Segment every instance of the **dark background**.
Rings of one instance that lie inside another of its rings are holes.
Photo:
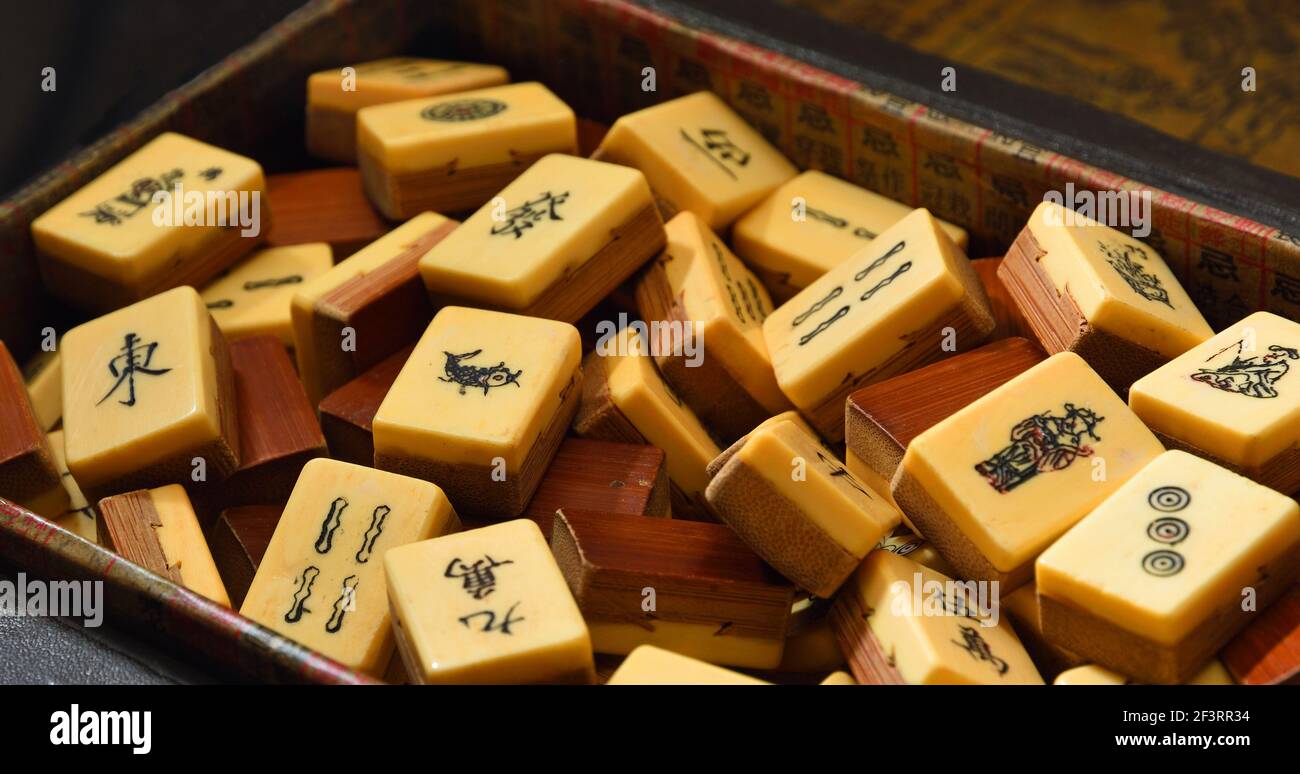
[[[241,46],[303,4],[303,0],[219,0],[210,4],[184,0],[110,0],[103,2],[64,0],[0,0],[0,70],[14,86],[6,91],[7,104],[0,112],[0,200],[75,150],[91,142]],[[43,67],[55,67],[56,91],[44,92],[41,88]]]

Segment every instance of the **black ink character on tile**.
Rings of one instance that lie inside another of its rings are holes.
[[[1085,437],[1100,441],[1095,428],[1105,419],[1091,410],[1066,402],[1063,415],[1054,415],[1050,412],[1034,415],[1023,420],[1012,428],[1010,435],[1011,443],[986,460],[980,462],[973,467],[997,492],[1006,493],[1041,473],[1065,469],[1077,458],[1091,456],[1094,452],[1093,448],[1085,443]]]
[[[850,305],[842,305],[832,315],[818,323],[814,329],[802,335],[797,343],[801,346],[806,345],[836,322],[849,314]],[[792,327],[798,327],[830,302],[843,294],[843,286],[836,286],[825,296],[792,320]],[[854,281],[860,282],[894,256],[903,251],[906,241],[900,241],[884,254],[876,258],[866,267],[854,274]],[[912,263],[908,261],[898,268],[888,277],[878,282],[859,297],[859,301],[869,301],[878,291],[892,283],[899,276],[911,269]]]
[[[912,553],[922,546],[922,541],[918,540],[910,540],[906,542],[895,544],[890,544],[882,540],[877,544],[876,548],[888,552],[893,553],[899,556],[906,556]]]
[[[470,621],[481,616],[487,616],[487,621],[480,631],[485,632],[499,631],[506,635],[511,635],[510,626],[526,619],[513,617],[514,612],[520,603],[516,602],[507,611],[502,620],[498,624],[496,613],[490,610],[484,610],[458,618],[463,625],[470,629]]]
[[[832,215],[824,211],[810,207],[805,207],[805,214],[810,218],[816,221],[820,221],[839,229],[845,228],[849,225],[848,221],[840,217]]]
[[[462,365],[463,361],[474,358],[481,353],[481,349],[457,355],[450,352],[444,351],[446,358],[444,369],[446,376],[438,377],[440,381],[459,384],[459,394],[464,395],[467,388],[481,388],[485,396],[491,388],[512,384],[519,388],[519,379],[523,370],[511,371],[503,361],[492,367],[481,367],[470,365]]]
[[[277,278],[271,278],[260,280],[254,280],[246,281],[243,285],[243,289],[247,291],[277,287],[292,284],[300,284],[303,280],[303,276],[295,274]]]
[[[502,102],[490,99],[458,99],[429,106],[422,110],[420,114],[423,119],[439,122],[461,122],[479,120],[496,115],[506,110],[508,106]]]
[[[949,615],[963,617],[977,621],[981,620],[981,615],[977,604],[973,604],[966,593],[962,593],[955,589],[951,595],[946,594],[941,587],[934,590],[933,598],[938,600],[944,609]]]
[[[392,509],[386,505],[380,505],[373,510],[371,522],[363,536],[362,545],[354,557],[358,563],[367,563],[373,554],[374,546],[381,534],[386,520]]]
[[[1157,542],[1169,545],[1176,545],[1186,539],[1190,532],[1190,527],[1186,521],[1175,517],[1162,517],[1154,520],[1148,525],[1147,532],[1148,537]]]
[[[858,271],[854,276],[854,280],[859,282],[863,280],[878,268],[882,266],[892,257],[898,254],[904,250],[906,246],[906,240],[901,240],[894,245],[886,252],[872,261],[868,266]]]
[[[1204,362],[1210,363],[1230,350],[1236,349],[1231,361],[1218,367],[1200,368],[1190,377],[1195,381],[1203,383],[1220,390],[1237,393],[1252,398],[1275,398],[1279,394],[1276,387],[1279,380],[1289,372],[1291,365],[1288,361],[1300,359],[1300,350],[1273,344],[1268,347],[1268,354],[1242,357],[1245,338],[1217,352]]]
[[[742,168],[748,165],[751,155],[735,144],[727,135],[726,130],[708,129],[700,129],[698,140],[684,129],[680,129],[680,134],[684,140],[702,152],[733,180],[739,179],[729,164]]]
[[[125,383],[128,391],[127,400],[118,400],[119,404],[130,407],[136,404],[135,378],[137,374],[148,376],[159,376],[170,372],[172,368],[151,368],[152,361],[158,347],[158,342],[143,344],[137,334],[130,332],[125,336],[121,353],[110,360],[107,368],[116,380],[111,388],[95,405],[100,405],[111,396]]]
[[[1189,505],[1191,497],[1187,490],[1176,486],[1163,486],[1152,490],[1148,496],[1148,503],[1151,508],[1164,513],[1173,513],[1183,510]]]
[[[860,301],[869,301],[877,292],[891,284],[900,276],[910,270],[913,265],[911,261],[907,261],[898,267],[893,273],[881,280],[872,287],[863,293],[860,297]]]
[[[1170,301],[1168,291],[1163,286],[1159,278],[1148,272],[1136,259],[1147,261],[1149,257],[1144,249],[1137,245],[1124,245],[1099,241],[1099,248],[1106,257],[1106,261],[1120,276],[1133,291],[1148,300],[1164,304],[1172,309],[1173,305]]]
[[[813,315],[821,310],[827,304],[842,295],[843,291],[842,286],[837,286],[816,302],[806,310],[792,319],[792,327],[796,327],[800,325]]]
[[[444,577],[462,580],[462,589],[476,599],[481,600],[495,591],[496,582],[495,569],[502,566],[512,564],[512,560],[497,561],[488,555],[469,564],[457,557],[450,562],[444,572]]]
[[[868,490],[862,486],[850,472],[836,460],[820,451],[817,452],[819,458],[822,462],[830,471],[830,475],[834,478],[841,478],[850,486],[869,499],[874,499]]]
[[[184,176],[184,172],[178,168],[163,173],[156,178],[152,177],[139,178],[131,183],[127,190],[115,197],[98,203],[93,209],[78,214],[83,217],[91,217],[97,224],[120,225],[152,203],[155,193],[169,189],[173,183]]]
[[[568,191],[558,194],[547,191],[521,205],[508,211],[504,219],[490,230],[491,235],[513,234],[516,239],[521,238],[526,231],[533,228],[539,223],[547,221],[558,221],[563,220],[559,213],[558,207],[566,202],[570,195]]]
[[[973,626],[961,625],[959,629],[963,638],[963,642],[951,641],[967,652],[977,661],[990,663],[996,671],[999,676],[1005,674],[1009,668],[1007,662],[993,654],[990,647],[977,628]]]
[[[205,305],[209,309],[225,309],[234,307],[234,302],[228,298],[210,302]]]
[[[842,306],[833,314],[828,318],[822,321],[811,331],[801,336],[798,343],[802,346],[807,344],[837,321],[845,316],[849,313],[849,306]]]
[[[1142,565],[1143,570],[1154,577],[1168,577],[1179,573],[1184,567],[1185,561],[1182,555],[1174,551],[1162,549],[1150,552],[1143,558]]]
[[[199,177],[208,182],[210,182],[218,177],[222,174],[223,170],[218,167],[211,167],[196,173]]]
[[[298,587],[294,593],[290,609],[284,616],[285,623],[297,623],[305,613],[311,612],[305,605],[311,595],[313,585],[320,573],[319,567],[309,566],[303,572],[298,581]]]
[[[339,596],[334,603],[331,616],[324,627],[329,634],[337,633],[342,627],[346,613],[356,609],[355,594],[359,582],[356,575],[349,575],[343,581]]]
[[[320,533],[314,547],[318,554],[327,554],[332,548],[332,542],[335,533],[340,526],[343,512],[349,505],[348,501],[342,497],[337,497],[331,504],[328,512],[322,523]]]

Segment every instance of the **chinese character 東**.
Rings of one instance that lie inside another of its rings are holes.
[[[157,342],[142,345],[138,336],[134,333],[127,333],[120,354],[111,359],[108,365],[109,372],[116,380],[112,387],[95,405],[101,404],[115,393],[125,382],[128,390],[128,399],[117,401],[122,405],[130,407],[136,404],[135,379],[136,374],[156,376],[168,373],[172,368],[150,368],[152,360],[158,346]]]

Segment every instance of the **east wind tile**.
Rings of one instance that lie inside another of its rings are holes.
[[[221,482],[241,464],[235,377],[226,340],[193,287],[175,288],[76,327],[63,336],[64,426],[68,467],[91,501],[119,492],[174,483]]]

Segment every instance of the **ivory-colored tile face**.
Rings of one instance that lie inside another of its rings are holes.
[[[689,212],[681,212],[666,224],[668,247],[660,259],[673,300],[680,305],[682,315],[699,331],[707,357],[715,358],[769,411],[775,413],[788,405],[776,384],[762,331],[762,322],[774,309],[767,291],[753,274],[697,216]]]
[[[814,437],[794,423],[786,421],[767,426],[753,432],[736,456],[741,462],[756,472],[780,494],[792,502],[819,528],[846,551],[856,557],[863,557],[900,522],[900,514],[894,505],[859,481]]]
[[[390,174],[431,169],[454,164],[457,169],[513,162],[517,155],[535,155],[550,152],[572,152],[576,150],[576,121],[573,111],[542,84],[528,82],[462,92],[444,96],[406,100],[365,108],[357,113],[358,150],[377,160]]]
[[[257,192],[262,199],[265,186],[262,170],[255,161],[176,133],[162,134],[36,219],[31,227],[38,250],[94,274],[128,286],[146,286],[162,272],[166,272],[177,255],[187,253],[222,229],[216,226],[187,226],[181,223],[157,225],[158,208],[153,195],[159,192],[173,193],[179,184],[188,197],[191,192],[205,195],[204,222],[212,223],[218,210],[206,192]],[[238,214],[226,210],[227,219]]]
[[[1125,676],[1100,666],[1091,664],[1070,669],[1059,674],[1054,681],[1053,685],[1126,685],[1131,681]]]
[[[101,518],[99,536],[104,545],[127,560],[176,583],[223,606],[230,607],[228,594],[211,555],[194,509],[183,487],[179,483],[157,488],[136,490],[106,497],[98,504]]]
[[[343,260],[319,277],[306,280],[298,287],[293,299],[295,332],[299,330],[299,315],[303,315],[301,325],[305,326],[313,305],[348,283],[372,273],[406,251],[423,235],[450,222],[448,218],[433,212],[425,212],[411,218],[360,250]],[[307,328],[303,327],[300,339],[306,339]]]
[[[48,438],[61,478],[60,486],[45,495],[24,504],[24,506],[65,529],[93,542],[97,541],[96,516],[67,467],[62,429],[49,432]]]
[[[1260,568],[1290,551],[1300,542],[1300,508],[1294,500],[1202,459],[1179,451],[1165,452],[1115,492],[1039,557],[1036,568],[1039,595],[1073,604],[1106,621],[1162,645],[1174,645],[1226,605],[1242,598],[1244,588],[1258,584]]]
[[[351,74],[343,72],[344,68],[336,68],[315,73],[308,78],[308,106],[351,112],[371,105],[490,87],[506,83],[509,74],[499,66],[466,62],[404,57],[394,57],[353,65]]]
[[[62,339],[64,424],[68,467],[81,485],[88,488],[200,447],[221,437],[219,400],[234,398],[219,395],[216,363],[213,355],[211,319],[197,291],[187,286],[171,290],[86,323],[69,331]]]
[[[1029,219],[1028,228],[1046,254],[1038,262],[1061,293],[1068,293],[1091,326],[1173,358],[1211,337],[1213,332],[1160,255],[1149,246],[1121,232],[1086,218],[1046,201],[1038,206]]]
[[[375,675],[382,674],[394,649],[383,560],[388,550],[459,529],[459,520],[443,492],[433,483],[325,458],[307,462],[281,517],[241,609],[241,614],[348,666]]]
[[[897,222],[912,212],[913,208],[820,171],[809,170],[786,182],[737,221],[733,229],[733,238],[737,251],[748,261],[770,272],[787,275],[789,284],[798,288],[806,287],[823,274],[854,255]],[[965,248],[969,237],[964,229],[944,221],[937,222],[960,249]]]
[[[891,487],[891,482],[878,473],[869,466],[849,448],[845,449],[845,467],[860,481],[867,485],[874,491],[879,493],[892,503],[894,503]],[[903,517],[906,523],[906,513]],[[808,432],[812,432],[810,426]]]
[[[1054,685],[1124,685],[1133,684],[1133,680],[1121,674],[1097,665],[1090,664],[1063,671],[1054,681]],[[1190,685],[1230,685],[1235,684],[1228,671],[1220,660],[1216,658],[1207,663],[1205,667],[1186,683]]]
[[[596,253],[611,242],[611,231],[653,204],[644,176],[636,170],[568,155],[553,154],[540,159],[420,259],[420,272],[430,292],[518,310],[524,309],[587,262]]]
[[[1195,676],[1186,684],[1209,685],[1231,685],[1236,683],[1220,658],[1214,658]]]
[[[613,353],[606,356],[610,397],[619,410],[651,444],[664,450],[667,455],[666,463],[670,479],[687,494],[702,498],[708,483],[706,465],[721,452],[698,420],[664,382],[645,350],[641,339],[631,328],[622,330],[609,346]]]
[[[859,685],[849,673],[842,671],[837,671],[826,677],[819,685]]]
[[[1029,561],[1164,450],[1160,443],[1113,391],[1075,353],[1056,354],[913,439],[901,463],[952,522],[997,570],[1007,573]]]
[[[56,425],[62,417],[62,362],[58,351],[40,353],[24,366],[23,375],[29,397],[38,422],[43,429],[48,431]]]
[[[1235,465],[1257,467],[1300,443],[1300,324],[1266,312],[1258,311],[1134,383],[1129,392],[1130,405],[1148,426]]]
[[[400,646],[410,674],[423,683],[490,683],[589,682],[594,679],[592,648],[587,626],[536,523],[521,519],[413,544],[388,553],[385,564]]]
[[[720,230],[786,180],[798,174],[796,168],[728,106],[711,92],[699,92],[619,117],[596,152],[611,161],[642,169],[655,191],[679,210],[693,211],[712,228]]]
[[[907,558],[878,550],[869,555],[840,594],[855,594],[862,610],[870,611],[866,622],[884,654],[893,654],[893,666],[907,684],[1042,684],[1042,678],[1007,622],[988,613],[996,602],[991,589],[982,598],[979,593]]]
[[[206,285],[200,293],[209,311],[229,341],[261,334],[274,335],[289,347],[294,343],[290,313],[291,300],[303,284],[329,271],[333,266],[331,247],[324,242],[258,250],[228,272]]]
[[[811,411],[844,383],[847,374],[856,377],[872,370],[907,346],[909,337],[961,303],[966,292],[958,274],[958,261],[965,260],[927,210],[916,210],[885,231],[864,249],[823,276],[773,312],[764,323],[764,333],[779,385],[800,410]],[[940,342],[915,342],[912,346],[940,348]]]
[[[148,490],[160,523],[156,530],[159,543],[170,565],[177,568],[184,586],[222,605],[229,607],[230,601],[209,549],[193,507],[183,487],[178,484]]]
[[[632,651],[608,680],[606,685],[766,685],[770,683],[752,677],[650,645],[643,645]]]
[[[934,546],[919,536],[913,534],[909,535],[891,535],[881,539],[875,549],[885,551],[907,558],[944,575],[955,578],[955,572]],[[1008,604],[1020,591],[1016,592],[1005,597],[1003,602]]]
[[[498,456],[505,460],[507,476],[518,472],[532,447],[571,390],[579,389],[581,345],[577,329],[566,323],[463,307],[446,307],[438,313],[402,369],[373,419],[375,453],[489,467]]]

